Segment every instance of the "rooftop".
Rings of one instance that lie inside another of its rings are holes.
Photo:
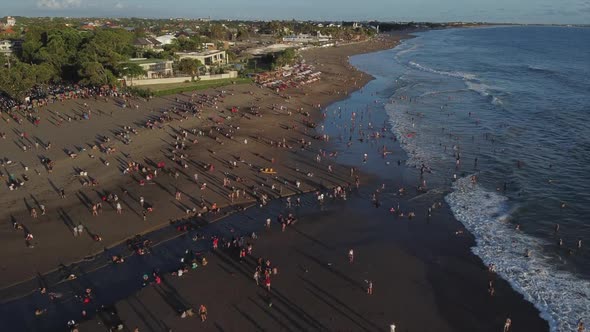
[[[206,50],[208,51],[196,52],[175,52],[175,54],[184,55],[205,56],[206,56],[222,52],[225,52],[221,50]]]
[[[125,63],[144,64],[153,63],[166,62],[171,60],[160,59],[156,58],[132,58],[125,62]]]

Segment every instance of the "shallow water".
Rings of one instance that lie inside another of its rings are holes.
[[[590,29],[543,27],[498,27],[492,28],[441,30],[422,33],[393,50],[353,58],[353,64],[376,77],[381,86],[381,96],[375,96],[375,105],[383,103],[394,133],[409,156],[406,164],[418,168],[424,164],[430,171],[425,174],[426,187],[452,191],[445,199],[456,217],[476,238],[477,246],[472,249],[486,264],[495,263],[500,274],[540,310],[554,332],[574,330],[579,318],[588,322],[590,309],[590,252],[587,248],[590,230],[586,216],[590,214],[590,135]],[[470,175],[477,175],[477,184],[471,184]],[[526,249],[531,250],[531,258],[523,257]],[[577,248],[578,238],[583,240],[582,249]],[[560,223],[559,233],[554,232],[555,223]],[[564,246],[556,245],[561,238]],[[514,230],[519,223],[521,231]]]

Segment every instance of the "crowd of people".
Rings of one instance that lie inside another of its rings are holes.
[[[44,86],[35,86],[25,98],[22,102],[14,99],[4,94],[0,94],[0,112],[6,112],[18,109],[33,109],[57,102],[62,102],[71,99],[84,99],[93,98],[97,99],[107,97],[111,97],[130,96],[130,94],[122,91],[114,86],[84,86],[73,84],[51,84]]]

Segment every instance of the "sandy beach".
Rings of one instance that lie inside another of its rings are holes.
[[[227,188],[223,187],[224,171],[245,180],[236,187],[245,189],[262,181],[271,187],[272,177],[259,175],[258,168],[274,168],[279,176],[291,182],[280,189],[283,195],[295,192],[294,180],[303,176],[293,169],[312,161],[309,154],[291,152],[299,150],[297,140],[303,137],[313,142],[312,149],[317,149],[318,141],[309,137],[311,133],[302,122],[306,117],[296,113],[302,110],[318,117],[318,106],[345,97],[346,93],[365,84],[371,77],[351,68],[346,59],[348,55],[391,47],[395,41],[389,40],[304,52],[309,63],[316,63],[321,56],[322,80],[311,86],[290,90],[279,95],[268,89],[262,89],[252,85],[227,86],[217,105],[205,105],[200,119],[191,117],[185,119],[180,115],[170,112],[172,120],[153,130],[144,128],[147,120],[161,115],[165,111],[190,98],[190,94],[173,97],[157,98],[151,101],[133,100],[137,108],[120,108],[120,100],[74,100],[53,104],[41,111],[41,124],[37,127],[26,121],[19,125],[3,114],[0,131],[8,134],[0,143],[4,164],[2,175],[6,183],[11,173],[20,179],[27,175],[24,187],[11,192],[5,185],[0,200],[2,218],[7,221],[1,227],[0,240],[3,244],[0,284],[4,287],[94,254],[129,237],[162,227],[172,221],[186,216],[186,209],[192,209],[204,199],[210,208],[213,202],[222,207],[231,203]],[[149,184],[139,186],[140,177],[136,174],[123,175],[122,171],[132,160],[155,169],[149,162],[165,162],[167,168],[180,173],[178,178],[162,174]],[[197,139],[199,143],[188,145],[186,152],[189,168],[183,168],[170,159],[170,151],[180,128],[202,130],[207,136],[190,135],[190,140]],[[309,190],[321,183],[332,186],[344,179],[328,173],[328,169],[318,169],[314,178],[304,177],[300,190]],[[123,215],[117,215],[114,204],[105,204],[99,216],[92,216],[92,205],[101,201],[106,192],[116,194],[122,203]],[[208,135],[210,128],[224,118],[222,127],[240,127],[231,139],[218,132]],[[108,155],[91,149],[92,145],[99,144],[104,136],[116,152]],[[25,245],[23,230],[14,230],[13,222],[21,224],[34,235],[30,249]],[[118,133],[130,126],[137,134],[130,133],[132,142],[125,145]],[[144,222],[139,198],[155,206]],[[41,158],[49,158],[56,164],[50,174],[41,162]],[[270,142],[284,140],[294,149],[271,147]],[[73,226],[84,225],[85,232],[76,239],[73,235]],[[246,167],[229,168],[229,160],[236,161],[239,156]],[[92,112],[89,120],[80,119],[86,103]],[[248,114],[249,106],[259,106],[261,117]],[[233,202],[253,201],[248,193]],[[204,93],[212,96],[222,94],[222,88]],[[185,194],[181,201],[174,200],[176,190]],[[101,242],[94,241],[89,234],[99,234]],[[236,116],[229,111],[234,106],[241,110]],[[280,195],[277,180],[277,185],[270,197]],[[96,178],[98,185],[82,185]],[[47,215],[41,215],[40,205],[45,205]],[[37,219],[30,216],[32,208],[38,212]],[[204,165],[213,165],[216,171],[210,172]],[[60,197],[61,188],[67,193],[65,200]],[[79,177],[80,169],[87,173],[88,177]],[[201,175],[197,184],[194,180],[194,173]],[[71,159],[68,152],[75,152],[78,156]],[[200,190],[203,183],[207,183],[207,189]],[[51,149],[43,149],[50,142]],[[22,145],[30,147],[23,152]]]
[[[5,186],[0,197],[4,223],[0,228],[0,237],[4,250],[0,253],[2,297],[1,315],[30,315],[22,331],[46,331],[48,326],[66,326],[68,319],[80,322],[79,331],[99,331],[122,322],[126,331],[192,331],[196,329],[226,331],[389,331],[391,323],[400,331],[501,331],[507,316],[514,321],[511,331],[548,331],[548,326],[535,309],[502,280],[490,275],[479,259],[469,251],[474,239],[468,235],[456,236],[460,225],[445,206],[435,209],[431,218],[419,213],[411,220],[393,218],[371,200],[377,188],[383,197],[395,194],[400,186],[416,184],[415,171],[396,165],[397,180],[384,182],[373,174],[350,173],[351,167],[330,156],[332,143],[317,139],[317,133],[305,123],[323,124],[320,109],[363,87],[372,79],[347,63],[351,55],[392,48],[402,35],[345,46],[304,51],[304,59],[322,72],[322,80],[309,86],[278,93],[252,85],[236,85],[197,94],[217,97],[217,103],[204,105],[200,118],[172,112],[192,97],[188,94],[150,100],[131,100],[136,107],[121,108],[116,100],[75,100],[49,106],[44,112],[40,126],[1,121],[0,131],[8,134],[0,143],[3,159],[12,161],[2,169],[3,177],[28,175],[24,186],[12,192]],[[180,235],[180,239],[155,248],[152,260],[168,260],[174,268],[156,272],[160,282],[142,264],[143,258],[133,254],[122,266],[131,265],[126,272],[113,270],[109,273],[136,273],[137,284],[129,297],[112,301],[113,295],[92,294],[92,304],[54,301],[49,303],[47,315],[34,316],[35,304],[7,307],[24,296],[42,304],[39,287],[51,288],[76,270],[69,294],[81,295],[97,278],[85,278],[82,270],[67,267],[74,262],[107,264],[111,250],[137,234],[155,234],[162,239]],[[320,208],[314,193],[303,196],[304,206],[296,223],[283,230],[276,218],[289,202],[278,197],[317,191],[328,193],[336,186],[351,186],[346,199],[332,199]],[[199,244],[198,257],[205,257],[209,263],[178,277],[179,255],[191,241]],[[244,236],[254,249],[243,258],[234,246],[212,250],[212,234],[228,238]],[[258,287],[253,277],[260,256],[279,272],[271,273],[272,291],[266,290],[263,276]],[[160,161],[166,164],[154,179],[147,181],[140,171],[122,173],[132,160],[153,170]],[[172,118],[157,129],[144,128],[148,119],[162,116],[165,109]],[[198,239],[199,230],[187,233],[175,229],[190,217],[192,226],[207,226],[202,238]],[[413,211],[425,211],[432,203],[428,198],[402,202]],[[107,136],[115,152],[107,155],[90,148]],[[117,194],[117,202],[103,202],[101,212],[94,216],[91,207],[110,194]],[[183,159],[171,160],[174,144],[186,142]],[[265,194],[270,204],[241,211],[231,205],[251,206]],[[58,121],[86,110],[93,110],[89,120]],[[61,322],[47,321],[54,315],[64,319],[59,310],[80,312]],[[138,133],[130,133],[131,142],[116,134],[128,125]],[[41,163],[43,157],[56,162],[51,174]],[[486,289],[490,278],[494,280],[496,295],[491,299]],[[202,323],[198,312],[201,304],[207,306],[207,321]],[[48,213],[32,218],[31,209],[39,211],[43,204]],[[84,233],[74,237],[73,228],[82,223]],[[248,111],[250,106],[258,106],[261,117]],[[26,244],[23,233],[28,231],[35,237]],[[220,212],[203,212],[203,208],[221,207]],[[277,174],[261,174],[263,168],[272,168]],[[146,286],[141,288],[141,275],[148,274]],[[237,190],[245,192],[232,200],[229,195]],[[180,317],[185,310],[192,309],[194,316]],[[393,152],[402,156],[400,147],[392,143]],[[270,230],[264,227],[265,218],[272,218]],[[356,175],[360,176],[360,189],[354,187]],[[17,331],[20,318],[9,323]],[[21,224],[25,230],[14,230],[13,223]],[[369,283],[374,284],[374,294],[368,294]],[[354,248],[354,260],[350,263],[349,250]],[[301,149],[301,139],[312,144]],[[360,157],[364,148],[351,152]],[[250,237],[252,230],[259,234],[255,240]],[[116,203],[121,203],[121,214],[117,213]],[[146,206],[154,210],[143,215]],[[88,318],[81,315],[88,308]]]

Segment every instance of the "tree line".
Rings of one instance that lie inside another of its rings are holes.
[[[116,84],[119,76],[129,74],[135,75],[142,67],[123,63],[133,55],[134,49],[132,42],[135,35],[123,29],[100,29],[88,32],[62,26],[45,28],[32,26],[25,32],[22,49],[8,59],[0,59],[9,65],[0,68],[0,91],[12,98],[21,101],[34,86],[41,86],[51,83],[77,83],[96,86]]]

